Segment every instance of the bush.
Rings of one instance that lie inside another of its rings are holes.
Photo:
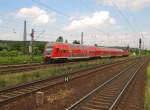
[[[22,55],[23,53],[15,50],[9,51],[4,49],[0,51],[0,56],[3,57],[15,57],[19,55]]]

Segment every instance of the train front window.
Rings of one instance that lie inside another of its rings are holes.
[[[47,49],[47,53],[48,55],[52,54],[52,47],[51,49]]]
[[[48,55],[52,54],[52,46],[51,45],[47,45],[46,48],[47,53]]]
[[[49,49],[50,48],[51,48],[53,47],[49,44],[45,47]]]

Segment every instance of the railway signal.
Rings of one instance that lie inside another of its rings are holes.
[[[142,39],[140,37],[139,42],[139,55],[141,55],[141,47]]]
[[[30,33],[31,39],[29,48],[29,52],[31,55],[31,61],[33,61],[34,57],[33,51],[33,47],[34,35],[34,29],[32,29],[31,35]]]

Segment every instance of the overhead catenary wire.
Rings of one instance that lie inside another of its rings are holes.
[[[33,1],[35,3],[40,5],[50,10],[52,10],[59,14],[68,18],[71,18],[71,16],[63,12],[51,7],[52,6],[48,6],[48,5],[43,3],[36,0],[30,0]],[[104,31],[97,28],[93,26],[85,24],[87,25],[87,26],[97,31],[98,32],[102,33],[106,35],[108,35],[108,33],[104,32]],[[79,21],[83,24],[84,24],[86,23]]]
[[[80,0],[80,1],[86,9],[89,9],[88,5],[86,4],[84,0]],[[105,32],[105,33],[107,40],[110,36],[110,33],[109,32]]]
[[[46,4],[43,3],[36,0],[30,0],[33,1],[35,3],[40,5],[48,9],[55,11],[57,13],[66,17],[70,17],[70,16],[58,10],[51,7]]]
[[[129,27],[132,31],[133,32],[137,33],[137,29],[136,31],[135,26],[133,26],[127,17],[119,8],[114,1],[115,0],[111,0],[112,2],[112,4],[122,17],[126,23],[127,23]],[[138,36],[140,37],[139,33]]]
[[[131,23],[127,17],[119,8],[114,1],[115,0],[111,0],[112,2],[113,7],[117,10],[124,20],[126,22],[133,33],[137,34],[137,37],[138,35],[140,39],[141,37],[141,33],[137,32],[137,29],[134,28],[137,27],[132,25],[133,23],[131,25]]]
[[[113,0],[112,0],[112,4],[119,13],[123,18],[128,25],[131,29],[131,30],[135,32],[135,30],[129,20],[119,8]]]

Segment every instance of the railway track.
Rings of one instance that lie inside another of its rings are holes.
[[[6,65],[0,65],[0,69],[12,68],[16,67],[27,66],[34,65],[43,64],[41,63],[30,63],[28,64],[18,64]]]
[[[104,83],[100,85],[85,96],[80,99],[73,104],[65,110],[113,110],[119,103],[119,99],[120,101],[121,97],[125,92],[130,84],[133,80],[136,75],[137,73],[138,75],[139,70],[143,68],[145,64],[147,63],[145,59],[144,61],[142,61],[146,63],[140,64],[142,63],[141,62],[135,63],[129,66],[129,67],[122,71],[117,74],[108,80],[104,82]]]
[[[38,63],[28,64],[14,65],[8,65],[0,66],[0,74],[17,73],[18,72],[28,71],[35,70],[41,68],[46,68],[60,66],[68,65],[72,64],[76,64],[79,62],[69,62],[67,63],[53,64],[48,64]],[[93,62],[98,60],[92,60],[89,62]],[[86,62],[88,61],[83,61]]]
[[[44,79],[31,82],[15,86],[7,88],[1,89],[0,92],[0,106],[4,105],[14,100],[16,100],[21,97],[23,97],[30,94],[40,90],[45,89],[49,87],[55,86],[56,85],[61,84],[68,80],[71,80],[85,76],[90,74],[104,69],[108,69],[108,68],[116,65],[123,64],[126,62],[133,62],[133,60],[126,60],[122,61],[119,61],[114,63],[108,64],[102,66],[98,65],[94,67],[70,73],[65,74],[60,76],[52,77]]]
[[[37,69],[41,68],[45,68],[57,66],[61,66],[65,64],[69,64],[68,63],[56,64],[44,64],[38,63],[40,64],[32,64],[18,65],[5,66],[1,66],[0,69],[0,74],[14,73],[19,72],[28,71]]]

